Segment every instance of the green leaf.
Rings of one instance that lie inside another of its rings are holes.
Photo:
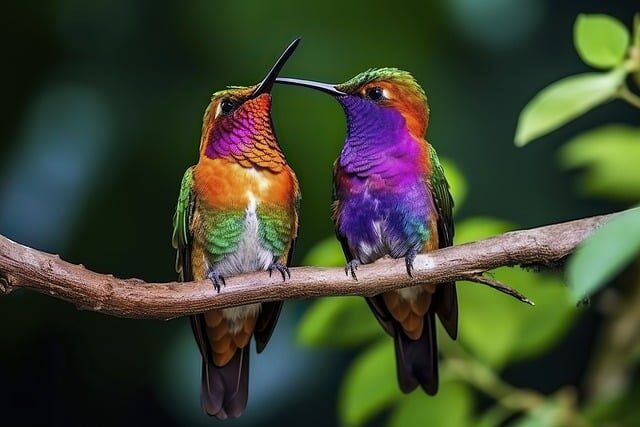
[[[396,408],[391,414],[388,425],[390,427],[463,427],[472,426],[473,397],[471,391],[464,384],[457,382],[442,382],[437,395],[432,397],[426,395],[420,390],[404,396],[400,400]]]
[[[494,278],[516,288],[535,302],[535,307],[528,306],[510,297],[478,284],[464,282],[458,288],[460,311],[460,340],[474,355],[491,367],[499,368],[515,361],[536,355],[551,347],[562,335],[571,324],[576,312],[569,302],[569,293],[559,278],[552,275],[529,272],[518,268],[502,268],[494,271]],[[496,219],[476,218],[461,222],[457,228],[457,243],[476,240],[507,231],[513,228],[510,224]]]
[[[347,347],[360,345],[385,334],[370,311],[364,299],[360,297],[348,297],[333,297],[320,299],[310,306],[301,319],[297,337],[300,343],[312,346],[321,346],[325,345],[339,347]]]
[[[640,253],[640,208],[633,208],[617,215],[600,228],[581,245],[569,261],[567,271],[568,280],[574,300],[578,301],[591,295],[609,281]]]
[[[477,421],[474,427],[492,427],[504,425],[504,421],[512,416],[512,414],[510,410],[504,407],[499,404],[495,404],[494,406],[489,408],[485,412],[478,416]]]
[[[303,265],[308,265],[324,267],[331,267],[344,266],[346,262],[341,248],[339,243],[335,237],[329,237],[314,245],[305,257],[303,261]]]
[[[590,194],[628,201],[635,201],[640,200],[640,174],[638,170],[640,162],[640,128],[636,128],[626,125],[607,125],[580,135],[564,145],[560,152],[560,160],[565,167],[585,169],[583,177],[583,183],[586,191]]]
[[[457,165],[451,161],[446,159],[441,159],[441,163],[445,172],[446,177],[450,187],[450,191],[454,200],[455,208],[459,209],[466,197],[467,193],[467,184],[463,174],[461,172]]]
[[[565,426],[566,411],[554,400],[550,400],[543,405],[531,411],[524,416],[509,424],[510,427],[560,427]]]
[[[368,349],[357,358],[349,368],[341,389],[338,410],[341,423],[346,426],[359,426],[389,406],[402,395],[397,384],[395,368],[395,358],[392,340],[388,337]]]
[[[625,26],[619,21],[611,16],[598,14],[590,15],[580,14],[577,19],[574,26],[574,43],[579,55],[585,63],[598,68],[611,68],[621,63],[625,58],[629,45],[630,37],[629,32]]]
[[[552,84],[540,92],[525,106],[520,115],[517,127],[515,140],[516,146],[523,146],[533,140],[554,130],[588,111],[598,105],[610,100],[616,93],[618,88],[625,78],[625,70],[615,69],[607,73],[587,73],[567,77]]]

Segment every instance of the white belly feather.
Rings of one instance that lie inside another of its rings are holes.
[[[247,192],[249,203],[246,209],[245,226],[244,231],[234,252],[226,256],[218,263],[213,268],[223,276],[228,276],[263,270],[267,270],[273,261],[273,254],[263,246],[259,234],[259,221],[256,213],[257,203],[253,193]],[[260,311],[261,304],[257,303],[238,307],[223,309],[223,316],[230,321],[232,332],[238,332],[233,329],[242,327],[243,322],[234,322],[237,320],[242,320],[250,315],[255,315]]]
[[[371,263],[383,257],[390,257],[394,248],[402,245],[399,238],[392,239],[386,231],[386,219],[371,219],[371,226],[375,237],[372,242],[362,241],[358,247],[358,259],[364,263]],[[414,300],[423,290],[421,287],[413,286],[414,287],[402,288],[395,291],[402,298],[406,300]],[[377,199],[376,204],[377,207]]]

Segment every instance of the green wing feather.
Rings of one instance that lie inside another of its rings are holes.
[[[173,220],[173,226],[172,245],[177,250],[176,263],[176,270],[180,277],[180,281],[188,281],[193,279],[190,263],[191,237],[189,227],[194,205],[194,195],[192,190],[193,178],[193,166],[186,170],[182,180],[177,205],[175,214]]]
[[[273,301],[275,302],[263,303],[260,314],[257,320],[254,332],[257,353],[261,353],[269,341],[279,317],[283,303],[282,301]],[[275,253],[276,248],[280,247],[281,243],[269,243],[269,238],[266,236],[271,234],[265,226],[265,217],[262,215],[260,229],[261,237],[265,243],[270,245],[272,251],[274,251],[274,256],[278,257],[284,255]],[[299,228],[300,200],[301,195],[297,187],[294,199],[294,208],[298,219],[295,226]],[[291,266],[296,240],[296,238],[292,238],[290,243],[287,255],[287,266]],[[288,226],[286,229],[287,242],[291,235],[297,236],[298,229],[292,230]],[[277,238],[276,242],[283,242],[282,238]]]
[[[428,184],[431,190],[435,206],[438,212],[438,225],[439,247],[447,247],[453,244],[454,231],[453,214],[454,201],[449,190],[449,186],[435,149],[429,144],[429,152],[431,168],[428,178]],[[456,284],[453,282],[445,284],[439,286],[434,296],[433,303],[437,314],[450,337],[454,339],[457,337],[458,327],[458,308]]]
[[[182,180],[175,214],[173,220],[172,246],[177,250],[176,263],[176,270],[179,275],[181,281],[188,281],[193,280],[193,273],[191,267],[191,253],[192,237],[189,229],[195,203],[195,196],[193,190],[193,173],[194,167],[192,166],[186,170]],[[206,330],[203,315],[195,315],[190,317],[191,326],[197,343],[201,353],[205,361],[210,361],[209,348],[207,341]],[[206,362],[203,369],[209,369]]]
[[[431,189],[435,205],[438,212],[438,227],[440,247],[447,247],[453,244],[454,229],[453,214],[454,201],[449,190],[449,185],[447,181],[436,151],[433,146],[429,145],[429,152],[431,168],[428,178],[429,185]]]

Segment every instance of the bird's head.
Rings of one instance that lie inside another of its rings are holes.
[[[424,134],[428,125],[429,113],[426,95],[413,76],[408,72],[394,68],[374,68],[363,72],[341,84],[331,84],[314,81],[290,78],[277,78],[276,82],[286,84],[302,86],[322,91],[335,97],[342,105],[347,115],[347,119],[350,127],[366,121],[374,120],[378,122],[387,120],[391,121],[398,114],[390,114],[391,111],[398,113],[403,120],[403,125],[413,136],[421,138]]]
[[[280,71],[298,45],[300,39],[295,39],[284,51],[261,82],[251,86],[231,86],[225,89],[214,93],[204,115],[201,142],[200,147],[201,155],[211,158],[232,158],[243,163],[249,162],[255,164],[254,158],[268,157],[272,151],[281,156],[282,155],[276,140],[271,119],[271,90]]]

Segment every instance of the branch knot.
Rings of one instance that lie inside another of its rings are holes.
[[[8,294],[10,293],[12,289],[9,278],[4,275],[4,274],[0,273],[0,294]]]

